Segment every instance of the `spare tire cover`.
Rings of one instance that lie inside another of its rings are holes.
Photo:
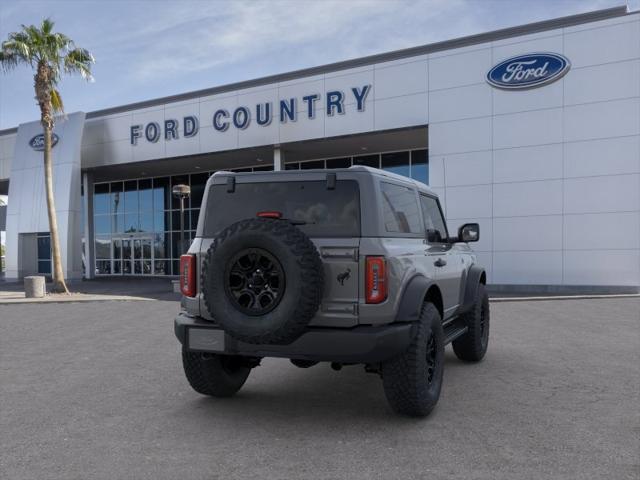
[[[300,336],[320,306],[324,284],[322,263],[317,250],[308,236],[298,228],[285,220],[261,218],[241,220],[225,229],[214,239],[204,258],[201,282],[204,302],[211,316],[231,336],[241,341],[256,344],[288,344]]]

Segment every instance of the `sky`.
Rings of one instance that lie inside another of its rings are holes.
[[[211,0],[74,0],[58,1],[0,0],[0,40],[4,41],[10,32],[19,30],[21,24],[37,24],[46,16],[56,21],[56,29],[74,39],[76,44],[91,51],[96,60],[93,70],[95,81],[89,84],[80,78],[64,77],[60,89],[67,113],[81,110],[86,112],[260,77],[449,39],[542,20],[626,4],[625,0],[325,0],[318,1],[292,0],[217,1]],[[24,67],[8,72],[0,71],[0,130],[39,118],[33,90],[33,73]],[[640,7],[640,0],[628,0],[631,10]]]

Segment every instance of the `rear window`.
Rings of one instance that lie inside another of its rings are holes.
[[[280,212],[283,218],[299,223],[298,227],[310,237],[355,237],[360,235],[360,208],[358,183],[353,180],[337,180],[335,189],[329,190],[325,181],[253,183],[236,183],[234,192],[227,192],[227,185],[212,185],[208,195],[204,231],[205,236],[213,236],[226,227],[238,221],[249,218],[255,218],[259,212]]]
[[[381,186],[383,201],[383,213],[386,232],[397,233],[407,233],[416,234],[421,233],[422,228],[420,216],[421,214],[417,201],[415,191],[407,187],[389,183],[381,182]]]

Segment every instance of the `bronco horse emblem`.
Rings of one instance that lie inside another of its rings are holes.
[[[339,285],[344,286],[344,282],[350,278],[351,274],[351,271],[348,267],[345,272],[340,273],[337,277],[337,281],[341,284]]]

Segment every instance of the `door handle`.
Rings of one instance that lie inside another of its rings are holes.
[[[440,258],[438,258],[434,263],[435,266],[438,267],[442,267],[446,265],[447,263],[444,259]]]

